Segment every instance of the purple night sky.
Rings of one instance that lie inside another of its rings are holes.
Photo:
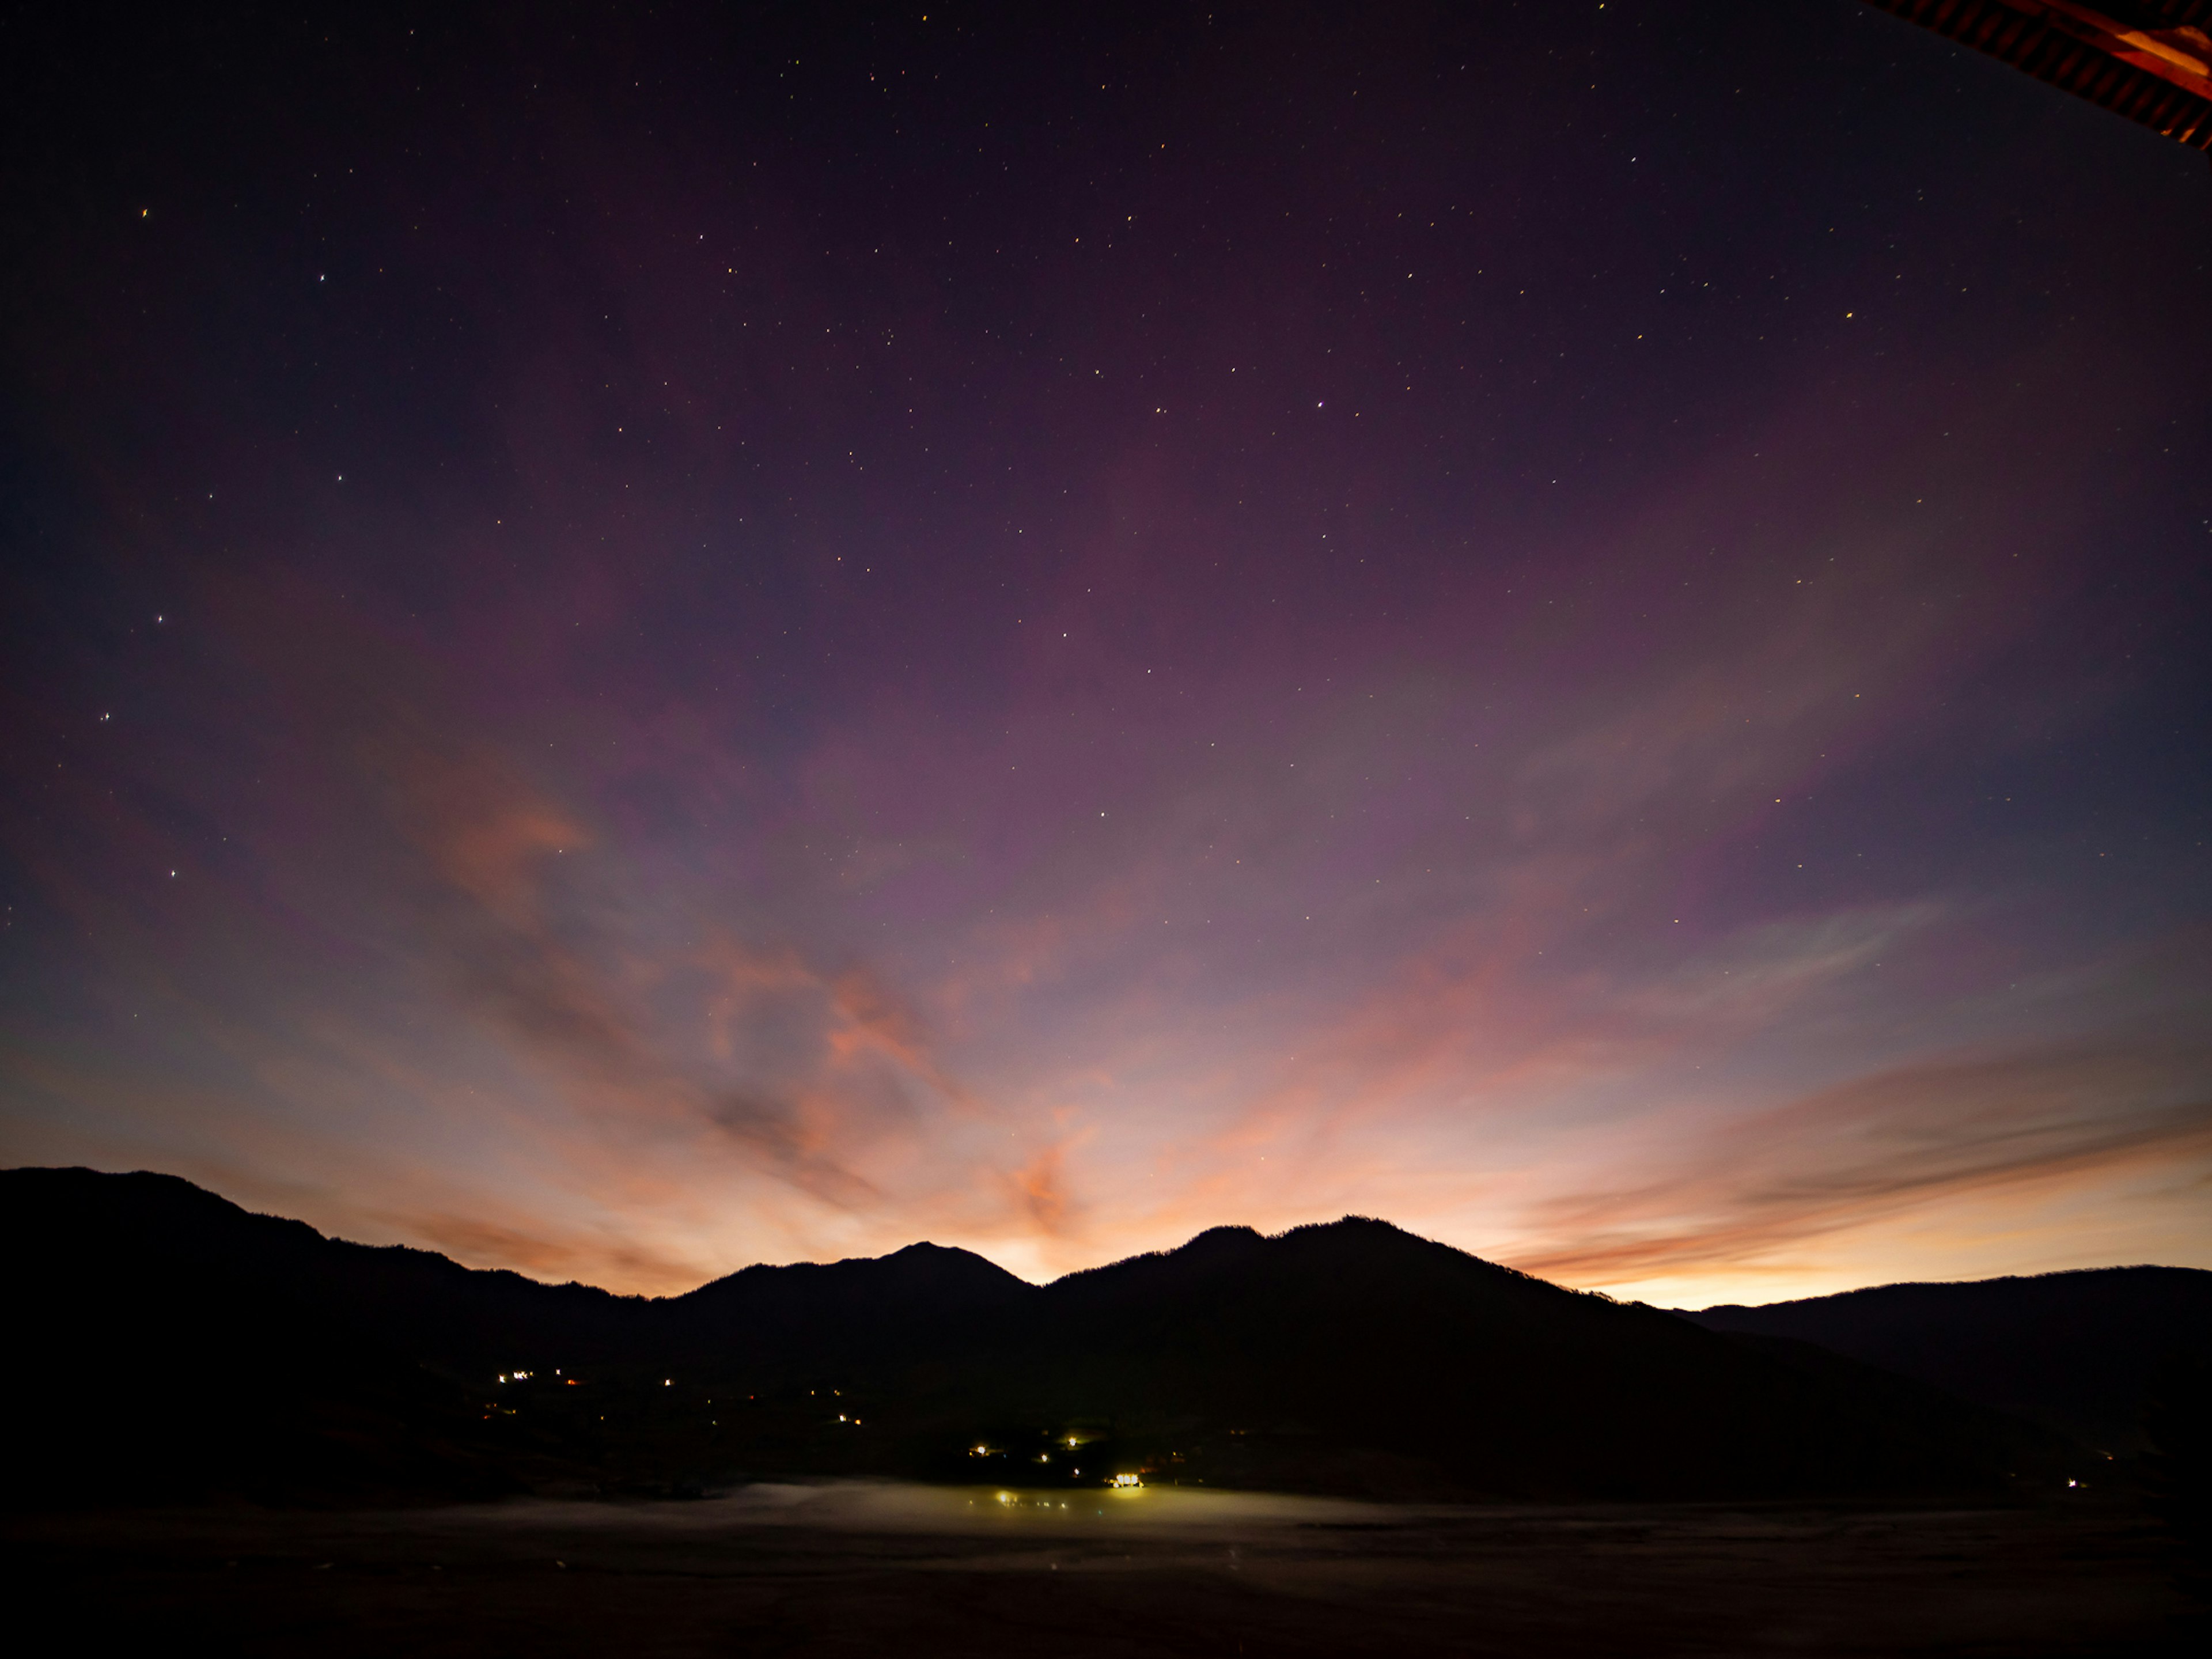
[[[58,69],[9,103],[1,346],[0,1162],[162,1169],[341,1234],[628,1290],[675,1291],[742,1265],[957,1243],[1039,1279],[1235,1223],[1373,1215],[1559,1280],[1677,1305],[2141,1260],[2212,1267],[2212,675],[2203,641],[2212,598],[2212,185],[2202,156],[1856,3],[1321,9],[490,9],[167,24],[112,42],[82,17],[9,25]]]

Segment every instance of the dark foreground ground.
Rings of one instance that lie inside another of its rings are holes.
[[[205,1651],[277,1655],[1010,1655],[1066,1656],[1439,1654],[2124,1655],[2212,1652],[2212,1622],[2169,1581],[2157,1535],[2125,1505],[1995,1510],[1694,1506],[1401,1507],[1180,1490],[1090,1496],[852,1484],[749,1488],[727,1499],[641,1504],[532,1502],[465,1508],[353,1513],[208,1510],[9,1518],[3,1522],[12,1652]]]

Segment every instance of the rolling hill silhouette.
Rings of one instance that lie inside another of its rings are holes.
[[[970,1253],[921,1243],[879,1259],[744,1270],[680,1297],[648,1299],[465,1268],[434,1253],[330,1240],[301,1223],[252,1214],[173,1176],[26,1169],[0,1173],[0,1225],[15,1273],[5,1401],[26,1450],[8,1477],[18,1502],[239,1493],[288,1501],[481,1495],[518,1489],[684,1492],[763,1473],[872,1473],[1038,1484],[1093,1482],[1111,1473],[1293,1489],[1461,1495],[1661,1498],[1964,1491],[2063,1479],[2083,1455],[2063,1437],[1923,1384],[1786,1338],[1722,1334],[1662,1311],[1567,1290],[1360,1218],[1266,1237],[1246,1228],[1215,1228],[1182,1247],[1032,1286]]]
[[[2143,1413],[2156,1369],[2176,1350],[2212,1350],[2212,1271],[2148,1266],[2078,1271],[1968,1282],[1896,1284],[1820,1297],[1754,1306],[1718,1306],[1682,1316],[1711,1329],[1807,1340],[2041,1425],[2103,1450],[2130,1456],[2145,1447]]]

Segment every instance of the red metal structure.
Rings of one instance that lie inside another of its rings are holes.
[[[1866,0],[1868,3],[1974,48],[2191,147],[2212,152],[2212,0],[2099,0],[2094,6],[2070,0]]]

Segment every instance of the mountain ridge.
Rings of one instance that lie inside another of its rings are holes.
[[[1907,1281],[1766,1304],[1725,1304],[1682,1313],[1682,1317],[1717,1331],[1790,1337],[1806,1340],[2039,1424],[2107,1452],[2130,1456],[2148,1444],[2142,1420],[2154,1373],[2170,1356],[2212,1344],[2212,1271],[2142,1264],[1960,1281]]]
[[[0,1247],[40,1269],[9,1310],[19,1347],[41,1362],[6,1380],[11,1420],[45,1423],[59,1453],[28,1474],[52,1498],[70,1489],[449,1495],[563,1486],[605,1491],[701,1489],[750,1474],[877,1474],[1030,1481],[1095,1478],[1103,1457],[1165,1478],[1296,1489],[1506,1496],[1726,1496],[2002,1489],[2009,1480],[2049,1480],[2078,1454],[2061,1437],[1844,1358],[1715,1332],[1666,1311],[1560,1286],[1364,1217],[1267,1234],[1239,1226],[1209,1229],[1186,1243],[1034,1285],[957,1247],[913,1245],[884,1257],[746,1267],[673,1297],[644,1298],[460,1266],[435,1253],[331,1240],[299,1222],[254,1214],[171,1176],[0,1171]]]

